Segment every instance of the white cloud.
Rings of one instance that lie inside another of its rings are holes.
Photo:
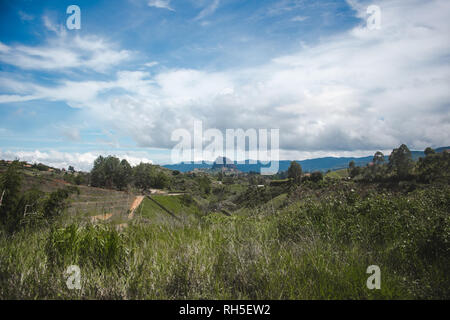
[[[133,167],[141,162],[148,163],[153,163],[145,154],[137,152],[124,152],[120,153],[100,151],[96,152],[75,153],[55,151],[57,150],[41,151],[37,150],[31,151],[20,151],[0,150],[0,159],[11,160],[19,159],[22,161],[26,161],[29,163],[43,163],[52,167],[59,168],[67,168],[70,164],[77,170],[90,171],[96,158],[100,155],[104,156],[113,155],[121,159],[126,159]]]
[[[30,21],[34,20],[34,16],[31,15],[21,10],[19,10],[18,13],[19,16],[22,21]]]
[[[48,16],[43,16],[42,19],[45,27],[49,30],[55,32],[55,33],[60,35],[64,33],[65,31],[64,27],[62,25],[58,25],[54,24]]]
[[[202,10],[200,12],[196,17],[194,20],[200,20],[212,14],[216,11],[219,6],[220,2],[220,0],[212,0],[211,4],[206,7]]]
[[[126,50],[117,50],[114,45],[101,38],[93,36],[83,36],[67,37],[63,27],[59,28],[51,23],[48,18],[44,17],[48,28],[57,33],[56,37],[50,39],[45,45],[39,46],[31,46],[17,45],[9,46],[0,42],[0,61],[7,64],[13,65],[21,69],[34,70],[47,70],[58,71],[77,68],[78,71],[89,70],[100,72],[104,72],[112,66],[118,65],[131,57],[131,52]]]
[[[427,146],[448,145],[450,140],[450,67],[448,63],[450,24],[447,15],[450,9],[449,1],[380,1],[382,12],[382,30],[368,30],[365,25],[365,6],[352,3],[361,19],[361,25],[349,31],[323,40],[316,45],[302,48],[292,55],[279,57],[259,67],[218,71],[183,69],[166,69],[155,75],[140,71],[117,71],[115,79],[107,81],[66,81],[55,87],[44,87],[33,84],[13,83],[14,79],[0,74],[0,84],[17,90],[1,97],[0,101],[40,98],[64,101],[75,107],[86,108],[94,118],[110,124],[112,128],[134,139],[139,146],[148,147],[171,148],[174,144],[170,139],[172,131],[178,128],[192,129],[194,119],[204,120],[204,128],[217,128],[221,130],[228,128],[279,128],[281,152],[288,155],[326,152],[341,153],[392,149],[405,142],[413,149],[422,149]],[[0,56],[13,48],[0,46]]]
[[[170,0],[151,0],[148,2],[148,6],[153,7],[170,10],[171,11],[175,11],[170,5]]]
[[[66,126],[61,126],[59,129],[60,133],[69,140],[72,141],[81,141],[81,139],[80,132],[78,128],[65,125]]]
[[[154,61],[146,63],[143,65],[150,68],[155,66],[159,64],[157,61]]]
[[[10,51],[10,50],[9,46],[6,45],[0,42],[0,52],[2,53],[6,53]]]
[[[302,22],[308,19],[308,17],[306,16],[296,16],[292,18],[291,21],[298,22]]]

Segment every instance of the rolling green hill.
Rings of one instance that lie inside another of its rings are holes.
[[[182,195],[176,195],[172,196],[168,195],[151,195],[152,199],[156,201],[161,205],[172,213],[178,218],[182,219],[191,216],[198,217],[200,214],[200,210],[194,202],[189,204],[184,202]],[[170,216],[170,214],[159,206],[153,201],[147,197],[143,201],[140,207],[136,211],[138,215],[145,218],[150,219],[154,221],[162,221],[173,220],[174,218]]]

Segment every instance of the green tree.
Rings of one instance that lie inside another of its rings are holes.
[[[47,218],[53,219],[60,215],[63,211],[63,210],[67,208],[67,203],[66,201],[72,192],[72,190],[66,188],[64,189],[59,189],[51,193],[48,197],[44,202],[42,208],[44,216]]]
[[[116,187],[120,190],[122,190],[127,187],[131,180],[133,174],[131,165],[130,165],[126,159],[121,160],[121,161],[114,174],[114,183]]]
[[[151,187],[153,183],[154,175],[154,171],[153,166],[147,163],[140,163],[140,164],[134,167],[133,170],[134,183],[136,187],[141,188],[139,189],[145,190]]]
[[[128,182],[126,177],[131,176],[130,170],[131,168],[126,160],[122,160],[122,163],[119,158],[113,156],[109,156],[105,158],[100,155],[94,162],[93,170],[92,168],[91,173],[91,182],[92,186],[99,187],[103,187],[110,188],[117,187],[120,189],[124,187]]]
[[[377,151],[374,155],[373,160],[372,160],[375,166],[376,165],[380,165],[384,163],[385,159],[384,155],[381,151]]]
[[[77,172],[79,173],[75,176],[74,181],[76,185],[87,185],[88,183],[89,178],[89,174],[87,173]]]
[[[200,189],[202,193],[207,194],[209,194],[211,190],[211,182],[209,178],[207,176],[203,175],[199,177],[198,176],[197,180]]]
[[[355,160],[354,162],[353,160],[349,162],[349,166],[348,164],[350,170],[354,168],[355,168]]]
[[[351,178],[353,178],[357,176],[361,173],[361,168],[358,166],[356,166],[355,161],[354,162],[353,160],[349,162],[349,174]]]
[[[288,169],[288,178],[292,180],[294,184],[299,184],[301,183],[302,169],[301,165],[297,162],[296,161],[292,161],[289,168]]]
[[[423,182],[428,183],[439,180],[449,183],[450,181],[449,177],[450,175],[450,153],[446,152],[438,153],[431,152],[427,152],[426,157],[420,158],[417,164],[417,171],[419,179]]]
[[[151,186],[155,188],[161,189],[165,188],[169,186],[169,178],[164,172],[160,171],[154,176]]]
[[[427,147],[424,151],[425,156],[428,156],[436,153],[435,150],[430,147]]]
[[[91,185],[95,187],[101,187],[105,185],[106,178],[105,175],[104,165],[105,159],[103,156],[98,156],[94,162],[94,163],[93,167],[91,171]]]
[[[313,173],[312,171],[311,177],[311,181],[316,182],[322,181],[323,179],[323,173],[320,171],[314,171]]]
[[[407,178],[410,173],[413,166],[412,157],[411,153],[408,147],[404,143],[398,148],[393,150],[389,157],[389,167],[395,174],[399,179],[403,179]]]
[[[117,175],[119,171],[120,165],[120,159],[116,157],[112,156],[109,156],[104,159],[104,164],[103,168],[106,180],[105,181],[105,187],[110,188],[114,187],[116,185],[115,182],[117,182]]]
[[[6,171],[0,178],[0,195],[1,199],[0,212],[0,221],[9,231],[15,228],[23,215],[23,212],[20,212],[17,210],[20,199],[20,193],[22,178],[19,172],[19,162],[20,161],[16,160],[9,165]]]

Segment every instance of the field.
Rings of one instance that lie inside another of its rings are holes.
[[[330,172],[326,174],[326,177],[334,178],[335,179],[339,179],[348,177],[348,170],[346,169],[340,169],[342,170],[330,171]]]

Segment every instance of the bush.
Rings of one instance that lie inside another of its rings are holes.
[[[127,252],[123,235],[119,234],[116,230],[106,225],[100,225],[80,227],[74,223],[66,227],[52,229],[49,238],[45,247],[50,267],[66,267],[73,264],[81,266],[91,266],[101,268],[122,268]]]
[[[42,207],[42,211],[45,217],[52,219],[58,216],[68,207],[68,203],[65,201],[69,198],[70,194],[75,193],[75,192],[79,193],[79,189],[76,187],[65,187],[67,188],[57,190],[51,193],[48,198],[43,201]]]
[[[20,191],[21,187],[22,177],[19,172],[19,161],[15,161],[10,165],[9,165],[5,173],[0,178],[0,197],[2,197],[0,209],[0,223],[9,231],[13,231],[18,225],[20,220],[23,215],[22,206],[19,205],[21,197]]]
[[[314,171],[313,173],[312,171],[311,177],[311,181],[316,182],[316,183],[323,180],[323,173],[320,171]]]
[[[181,200],[183,204],[183,205],[188,206],[192,205],[194,203],[194,199],[193,199],[192,195],[185,193],[181,196]]]

